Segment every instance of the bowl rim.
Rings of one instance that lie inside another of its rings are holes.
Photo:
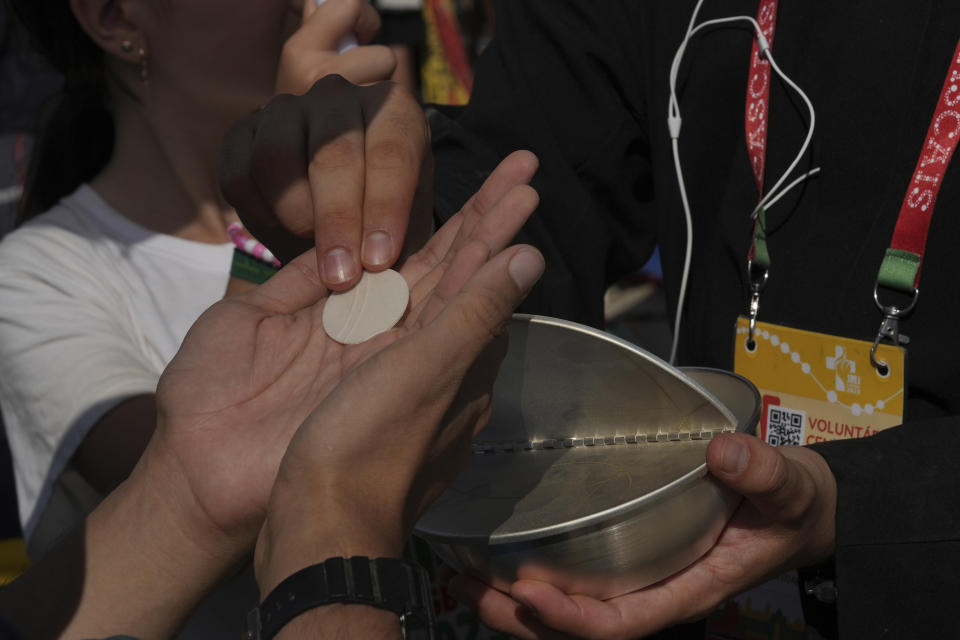
[[[758,421],[761,409],[761,397],[756,387],[741,375],[722,369],[706,367],[675,367],[643,349],[616,336],[584,325],[549,317],[515,314],[513,319],[560,326],[581,331],[616,344],[642,357],[655,360],[663,366],[683,375],[690,384],[706,396],[727,415],[738,433],[748,433],[753,431]],[[603,529],[632,517],[638,510],[671,494],[680,492],[694,485],[708,474],[706,460],[676,479],[652,491],[616,506],[565,522],[522,531],[482,536],[450,535],[422,529],[418,524],[414,527],[417,535],[433,543],[463,545],[480,544],[502,550],[504,546],[535,542],[542,544],[550,538],[561,539],[598,529]],[[737,416],[697,379],[691,376],[691,372],[702,372],[743,381],[745,388],[751,390],[754,398],[753,409],[748,416]],[[548,453],[544,451],[530,454]]]

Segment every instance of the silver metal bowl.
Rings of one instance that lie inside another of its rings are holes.
[[[712,435],[724,431],[752,432],[759,417],[759,395],[748,381],[731,373],[705,369],[677,369],[636,346],[599,330],[551,318],[516,315],[510,324],[510,347],[495,386],[492,421],[476,439],[470,466],[430,508],[415,528],[448,564],[503,589],[519,578],[549,581],[568,593],[581,593],[604,599],[645,587],[686,567],[712,547],[740,500],[706,474],[705,451]]]

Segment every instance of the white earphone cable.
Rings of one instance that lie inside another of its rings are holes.
[[[812,103],[806,93],[780,69],[768,48],[766,56],[772,68],[783,81],[799,95],[804,102],[808,110],[810,121],[808,131],[800,150],[792,162],[774,185],[760,201],[754,211],[757,212],[763,207],[769,208],[769,201],[775,197],[778,201],[783,194],[777,192],[788,177],[795,169],[806,153],[812,140],[816,121],[815,110]]]
[[[786,187],[780,191],[777,195],[766,203],[765,208],[767,211],[791,190],[810,178],[819,174],[821,170],[819,166],[800,176],[793,181]]]
[[[687,197],[680,161],[678,145],[678,137],[673,137],[672,144],[674,163],[680,188],[680,193],[683,206],[687,233],[686,238],[683,269],[678,298],[677,310],[675,316],[670,356],[669,360],[670,364],[676,364],[676,356],[679,340],[679,332],[683,308],[689,276],[693,245],[693,228],[691,211]]]
[[[681,324],[689,279],[693,245],[693,229],[692,216],[682,171],[679,150],[679,139],[682,122],[676,91],[676,85],[680,65],[688,44],[694,35],[705,29],[734,22],[747,21],[753,28],[761,54],[766,57],[775,73],[802,98],[807,108],[810,120],[807,135],[797,155],[767,194],[763,196],[751,215],[756,216],[761,208],[769,209],[791,190],[820,171],[819,167],[799,177],[782,190],[780,188],[797,166],[808,150],[815,128],[815,110],[812,103],[803,90],[784,73],[775,62],[769,44],[756,20],[749,16],[738,16],[710,20],[694,27],[697,16],[704,0],[699,0],[691,17],[686,36],[678,48],[671,65],[669,78],[670,92],[667,123],[671,139],[674,162],[684,213],[686,229],[686,238],[683,268],[675,316],[670,357],[670,363],[675,365]]]

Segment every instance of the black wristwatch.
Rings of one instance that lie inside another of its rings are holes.
[[[310,609],[332,603],[363,604],[391,611],[398,615],[403,638],[420,638],[433,640],[435,620],[429,578],[423,567],[395,558],[372,558],[356,556],[351,558],[335,557],[300,570],[284,580],[255,608],[248,613],[243,636],[244,640],[270,640],[293,618]]]

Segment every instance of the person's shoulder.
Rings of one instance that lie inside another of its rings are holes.
[[[6,235],[0,243],[0,307],[5,307],[0,314],[5,316],[14,307],[40,303],[54,299],[60,301],[67,299],[84,300],[86,304],[114,304],[117,297],[104,295],[109,291],[119,291],[116,256],[123,256],[122,247],[104,245],[112,243],[69,195],[49,210],[33,218]]]
[[[61,200],[55,205],[46,211],[28,220],[4,236],[0,248],[4,252],[15,251],[15,247],[33,243],[44,238],[72,237],[83,237],[85,232],[89,230],[91,223],[85,219],[80,201],[81,188]]]
[[[89,187],[82,187],[45,212],[31,219],[4,236],[0,244],[0,261],[6,273],[40,265],[66,264],[75,269],[78,263],[89,264],[94,253],[91,249],[97,243],[103,241],[104,236],[99,224],[89,213],[88,208],[83,201],[84,190]]]

